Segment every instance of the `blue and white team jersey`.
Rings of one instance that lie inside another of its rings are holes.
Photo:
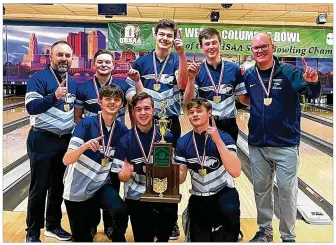
[[[116,148],[119,142],[119,140],[128,130],[124,123],[116,120],[114,130],[113,127],[108,130],[103,122],[103,127],[104,141],[106,146],[112,129],[113,131],[109,153],[108,152],[109,160],[107,166],[102,166],[103,153],[102,140],[99,141],[100,145],[100,151],[86,150],[80,157],[78,161],[73,164],[68,165],[65,172],[63,180],[64,187],[63,198],[70,201],[84,201],[92,197],[96,191],[100,189],[109,179],[108,178]],[[86,142],[101,135],[99,127],[99,123],[98,116],[93,116],[82,119],[76,126],[69,144],[68,148],[74,150],[78,148]]]
[[[146,190],[146,169],[145,160],[138,143],[136,136],[134,132],[134,128],[132,128],[121,138],[114,157],[111,172],[119,173],[121,171],[125,158],[129,163],[133,164],[134,170],[131,177],[128,181],[124,183],[124,197],[128,199],[139,200]],[[143,132],[136,127],[137,131],[145,153],[147,158],[150,148],[153,137],[154,125],[147,133]],[[161,138],[158,127],[154,127],[156,128],[156,134],[153,142],[158,142]],[[173,138],[172,134],[169,133],[164,137],[167,142],[172,142]],[[153,153],[149,158],[149,163],[153,164]]]
[[[201,168],[194,146],[192,137],[193,131],[190,132],[178,139],[174,154],[174,161],[177,163],[186,165],[190,172],[192,188],[190,191],[191,194],[200,193],[207,193],[211,195],[216,193],[225,187],[234,188],[234,181],[232,177],[225,169],[219,153],[215,144],[210,137],[208,137],[205,149],[205,158],[203,168],[206,169],[207,174],[203,176],[198,173]],[[205,131],[200,134],[194,132],[197,147],[201,161],[203,161],[204,147],[206,135],[205,137]],[[228,133],[218,130],[220,136],[227,148],[231,151],[236,152],[237,150],[236,146],[232,138]]]
[[[67,82],[68,94],[66,99],[68,106],[65,106],[65,99],[58,100],[56,97],[55,92],[59,85],[59,84],[51,70],[50,65],[49,65],[44,69],[35,73],[29,80],[27,84],[27,91],[25,97],[25,105],[30,117],[30,125],[40,129],[46,130],[58,135],[70,134],[74,126],[74,103],[76,98],[77,82],[69,76]]]
[[[195,77],[195,96],[201,97],[207,99],[211,102],[212,106],[212,114],[219,117],[219,119],[225,119],[236,118],[237,114],[237,110],[235,104],[235,95],[242,95],[247,93],[241,72],[240,68],[237,64],[223,60],[224,66],[223,76],[218,95],[221,99],[219,103],[214,103],[214,96],[217,95],[209,77],[207,73],[205,65],[205,60],[200,66],[200,70],[199,74]],[[211,65],[207,64],[210,73],[212,77],[217,91],[220,78],[221,71],[223,63],[219,63],[216,69]]]
[[[98,105],[98,100],[95,88],[93,82],[96,82],[97,87],[99,92],[102,88],[99,82],[94,79],[90,79],[84,83],[78,84],[78,89],[75,102],[75,108],[84,108],[84,113],[85,117],[93,116],[97,115],[101,108],[99,104]],[[106,86],[107,85],[112,84],[116,85],[120,87],[124,93],[124,99],[123,97],[124,104],[120,109],[117,116],[117,120],[125,122],[125,105],[127,104],[126,97],[132,90],[130,85],[125,81],[117,79],[111,77],[112,82],[107,82]]]
[[[157,91],[154,90],[154,84],[156,83],[155,76],[155,72],[153,64],[153,56],[154,50],[148,54],[137,59],[133,65],[133,69],[139,71],[141,80],[146,92],[152,96],[154,101],[154,106],[156,109],[156,116],[161,110],[161,101],[168,100],[166,112],[166,116],[180,116],[180,95],[178,85],[177,86],[178,77],[179,59],[177,53],[170,53],[170,55],[159,82],[161,88]],[[155,56],[155,60],[157,69],[157,74],[160,74],[163,66],[164,66],[165,60],[161,62]],[[133,91],[135,91],[134,81],[127,77],[127,82],[133,87]]]

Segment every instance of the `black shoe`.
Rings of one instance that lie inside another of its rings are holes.
[[[288,239],[286,240],[282,240],[282,242],[294,242],[295,243],[296,242],[295,239]]]
[[[111,227],[107,227],[109,228],[105,228],[104,231],[105,235],[109,238],[108,239],[112,240],[113,228]]]
[[[249,242],[273,242],[273,234],[271,232],[267,232],[265,229],[261,228]]]
[[[31,237],[26,237],[25,243],[26,241],[27,243],[30,242],[41,242],[41,241],[38,237],[34,236],[29,236]]]
[[[180,232],[177,222],[176,222],[173,229],[171,234],[170,236],[170,240],[175,240],[179,239],[180,235]]]
[[[90,233],[92,237],[92,240],[94,238],[97,232],[97,227],[93,227],[92,229],[91,227]]]
[[[71,234],[66,231],[61,227],[60,227],[53,230],[46,230],[44,233],[45,236],[55,238],[58,240],[63,241],[67,241],[71,239]]]

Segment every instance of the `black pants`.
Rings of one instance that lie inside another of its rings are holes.
[[[126,202],[130,218],[135,242],[153,242],[154,240],[156,229],[156,223],[160,228],[157,234],[157,242],[168,242],[170,236],[176,220],[176,216],[178,209],[178,205],[174,203],[167,203],[141,202],[140,200],[136,200],[126,199],[125,202]],[[154,209],[158,211],[158,218],[157,216],[158,223],[154,222]]]
[[[240,204],[238,192],[235,188],[230,188],[226,187],[215,195],[209,196],[201,196],[191,195],[189,201],[188,208],[190,219],[190,232],[191,242],[237,242],[240,229]]]
[[[226,119],[224,119],[220,120],[215,118],[215,120],[217,128],[223,131],[228,133],[232,137],[236,144],[237,144],[238,132],[239,134],[238,127],[236,122],[236,118]]]
[[[127,228],[128,222],[128,218],[127,207],[125,203],[120,197],[118,193],[114,190],[111,184],[106,184],[97,191],[93,197],[88,200],[81,202],[77,202],[65,200],[65,203],[69,219],[72,236],[74,242],[92,242],[93,239],[91,235],[92,221],[95,217],[91,216],[96,214],[91,211],[100,208],[107,212],[114,217],[112,238],[113,242],[125,242],[125,233]]]
[[[173,137],[172,147],[173,146],[175,148],[177,141],[180,138],[181,134],[181,127],[180,123],[179,118],[178,116],[171,116],[167,118],[169,119],[167,120],[171,120],[170,132],[172,133]],[[154,120],[159,118],[156,116],[154,116]]]
[[[108,211],[103,210],[103,214],[104,230],[106,231],[110,229],[113,229],[113,218]],[[112,183],[112,187],[118,194],[120,190],[120,181],[117,173],[113,173],[111,172],[109,176],[110,180],[111,185]],[[93,227],[91,228],[95,228],[99,225],[101,218],[100,208],[98,208],[92,211],[93,213]]]
[[[29,192],[26,223],[27,225],[27,236],[40,236],[40,229],[44,228],[44,218],[45,204],[47,193],[48,193],[46,213],[46,229],[51,230],[60,227],[62,217],[61,206],[63,199],[62,197],[64,188],[63,183],[63,176],[66,168],[62,160],[68,146],[72,134],[65,135],[60,137],[52,133],[37,131],[30,129],[27,140],[27,150],[30,161],[31,178]]]

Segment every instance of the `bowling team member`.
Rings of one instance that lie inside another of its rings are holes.
[[[225,132],[217,129],[215,121],[212,115],[212,108],[211,104],[207,99],[201,98],[194,98],[187,105],[187,109],[188,117],[193,129],[178,140],[174,156],[175,163],[180,163],[180,184],[184,183],[186,178],[188,168],[191,176],[191,184],[190,197],[188,205],[188,209],[190,220],[190,236],[191,242],[237,242],[240,229],[240,204],[238,192],[234,186],[233,178],[239,177],[241,170],[241,163],[236,154],[236,146],[231,136]]]
[[[155,111],[153,98],[145,92],[141,92],[133,97],[132,102],[132,115],[136,122],[136,126],[131,129],[128,133],[121,138],[113,162],[113,166],[111,171],[117,173],[121,181],[124,182],[124,194],[130,218],[135,242],[153,242],[156,235],[158,242],[168,242],[172,230],[176,221],[176,217],[178,205],[173,203],[144,202],[140,201],[141,196],[146,192],[146,176],[144,170],[147,163],[153,163],[153,142],[158,142],[161,138],[159,129],[153,122],[153,118]],[[172,142],[172,134],[168,133],[165,137],[166,142]],[[157,219],[158,224],[156,225],[154,218],[154,208],[159,213]],[[160,227],[157,234],[156,234],[157,225]]]
[[[44,226],[44,217],[46,196],[47,196],[46,219],[46,230],[43,235],[63,241],[71,239],[71,234],[65,231],[61,226],[62,213],[61,208],[63,188],[62,180],[65,169],[62,160],[68,146],[74,124],[74,104],[77,86],[76,81],[71,78],[68,73],[72,63],[73,54],[73,50],[70,44],[65,41],[57,41],[51,46],[50,63],[46,68],[34,74],[29,80],[27,84],[27,91],[25,97],[25,105],[30,117],[30,123],[32,127],[29,132],[27,140],[27,150],[30,161],[31,179],[29,191],[26,224],[26,242],[41,242],[40,237],[40,231]]]
[[[114,217],[112,238],[113,242],[125,242],[125,234],[128,222],[128,217],[126,204],[122,200],[110,181],[109,176],[113,157],[119,140],[128,130],[124,123],[116,119],[118,112],[123,104],[124,95],[122,90],[117,85],[107,85],[100,90],[98,103],[101,107],[102,113],[95,116],[87,117],[81,120],[76,126],[63,161],[67,168],[64,177],[64,197],[74,242],[92,242],[93,238],[91,233],[92,225],[92,219],[95,219],[95,212],[91,212],[101,208],[111,216]]]
[[[200,46],[206,58],[206,60],[200,65],[196,64],[195,61],[188,67],[188,82],[184,96],[184,103],[186,104],[197,95],[200,97],[208,99],[212,106],[212,112],[218,128],[230,134],[237,144],[238,132],[238,127],[236,122],[237,110],[235,104],[235,95],[241,103],[248,104],[249,98],[248,98],[240,68],[238,65],[233,62],[225,61],[221,58],[220,52],[221,44],[221,39],[219,31],[214,28],[205,28],[200,32],[198,37]]]
[[[275,47],[269,34],[265,33],[258,33],[252,38],[251,45],[252,55],[257,64],[247,69],[244,74],[245,86],[250,98],[250,117],[248,125],[249,129],[248,141],[257,213],[257,222],[259,226],[259,230],[250,242],[273,242],[273,236],[272,220],[273,214],[273,180],[276,172],[279,193],[280,215],[280,229],[281,239],[285,242],[295,242],[295,234],[294,230],[297,211],[297,203],[298,185],[297,174],[299,161],[300,127],[301,109],[299,95],[304,94],[311,98],[317,98],[321,92],[321,84],[318,80],[318,75],[316,71],[309,67],[302,57],[304,70],[289,64],[282,63],[273,55]]]

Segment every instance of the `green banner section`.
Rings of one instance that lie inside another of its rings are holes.
[[[212,26],[219,30],[222,40],[222,54],[239,55],[251,55],[251,39],[253,35],[259,32],[268,32],[272,37],[275,47],[275,55],[285,57],[297,57],[304,56],[310,58],[333,58],[333,34],[332,29],[309,29],[289,27],[268,27],[236,26]],[[108,48],[115,51],[122,50],[131,50],[141,52],[147,52],[155,49],[155,41],[153,37],[154,31],[155,23],[145,24],[121,23],[108,23]],[[198,43],[198,34],[203,29],[212,25],[194,24],[180,24],[179,27],[181,30],[186,53],[202,53]]]

